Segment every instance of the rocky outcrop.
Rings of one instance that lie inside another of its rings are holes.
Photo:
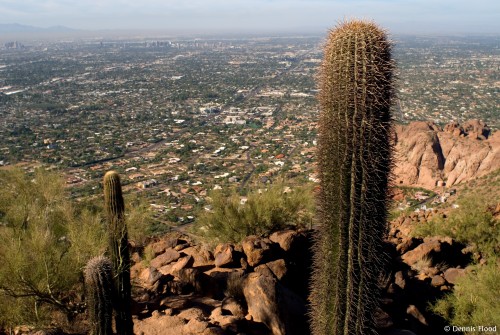
[[[500,168],[500,133],[496,132],[491,137],[489,128],[482,122],[477,120],[470,120],[461,125],[455,122],[447,125],[442,129],[432,122],[414,122],[404,126],[400,125],[396,126],[396,165],[394,171],[396,184],[410,185],[431,188],[445,184],[450,186],[482,176]]]
[[[153,251],[151,260],[141,258],[150,253],[131,255],[135,263],[131,271],[134,284],[133,304],[134,334],[213,335],[234,335],[238,334],[257,335],[308,335],[307,303],[311,258],[310,250],[313,232],[288,230],[274,233],[270,237],[249,236],[240,244],[218,244],[215,248],[194,243],[185,236],[166,236],[149,245],[147,249]],[[382,305],[373,311],[380,335],[413,334],[440,335],[445,323],[429,311],[428,305],[452,290],[455,284],[470,270],[468,266],[472,258],[479,260],[464,246],[449,237],[416,238],[411,236],[414,227],[444,213],[436,212],[422,212],[400,217],[390,223],[385,253],[390,257],[385,274],[381,277]],[[32,328],[18,333],[33,335]]]
[[[478,257],[465,245],[445,236],[435,236],[423,238],[416,238],[411,235],[415,227],[436,217],[444,218],[445,214],[439,211],[412,213],[406,216],[402,216],[390,222],[387,249],[392,261],[383,293],[383,310],[389,314],[392,319],[394,328],[400,328],[409,329],[416,334],[442,334],[442,329],[446,325],[443,319],[439,318],[429,310],[428,306],[451,291],[459,278],[463,277],[470,269],[469,265]],[[386,335],[393,334],[398,334],[398,332],[387,331]]]
[[[275,233],[269,237],[248,236],[239,244],[223,243],[212,249],[205,245],[197,245],[188,241],[186,237],[165,237],[151,244],[147,249],[152,251],[154,258],[148,262],[141,260],[141,255],[136,253],[133,258],[136,262],[132,270],[132,277],[136,288],[134,312],[134,327],[136,334],[236,334],[240,333],[265,335],[308,334],[306,301],[307,293],[309,254],[311,232],[288,230]]]

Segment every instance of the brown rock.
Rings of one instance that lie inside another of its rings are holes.
[[[430,277],[427,273],[423,272],[421,272],[417,274],[414,278],[419,279],[417,280],[425,281],[427,282]]]
[[[221,307],[223,313],[226,311],[230,313],[232,315],[238,318],[243,319],[247,313],[244,307],[236,299],[232,297],[227,297],[229,298],[225,298],[222,302]]]
[[[180,258],[180,254],[176,250],[169,248],[170,249],[166,249],[164,253],[151,260],[150,264],[152,267],[159,268],[170,263],[179,259]]]
[[[170,248],[174,248],[177,244],[177,238],[168,238],[168,237],[152,244],[151,245],[151,249],[154,253],[155,257],[163,253],[168,249]]]
[[[193,292],[201,294],[206,297],[220,297],[222,289],[218,283],[215,278],[204,273],[198,268],[184,268],[174,273],[175,278],[180,285],[180,291],[184,294],[188,293]]]
[[[183,249],[181,253],[192,256],[194,260],[193,267],[212,266],[214,265],[214,258],[212,252],[205,246],[199,245],[195,245],[197,246],[193,246]]]
[[[394,283],[402,289],[405,289],[406,285],[406,281],[405,279],[402,271],[399,271],[395,273],[395,276]]]
[[[448,283],[452,284],[456,284],[458,279],[466,275],[466,270],[464,269],[453,268],[449,268],[445,271],[444,272],[444,278]]]
[[[434,267],[430,267],[426,269],[426,274],[430,276],[434,276],[438,274],[441,271],[438,268]]]
[[[266,276],[275,277],[273,273],[269,267],[264,264],[263,264],[254,268],[254,272],[257,273],[262,274],[260,275]]]
[[[141,320],[136,319],[134,322],[134,334],[161,335],[184,335],[183,331],[186,321],[178,316],[165,315],[161,313],[154,313],[151,317]]]
[[[130,271],[131,279],[136,279],[145,268],[144,264],[141,262],[138,263],[135,263],[132,267],[131,265]]]
[[[188,267],[192,265],[194,261],[192,256],[188,255],[180,258],[176,262],[172,264],[172,271],[174,271],[174,272],[184,268]]]
[[[401,254],[403,254],[415,248],[421,241],[413,237],[404,237],[401,242],[396,246],[396,250]]]
[[[294,241],[294,240],[298,235],[297,231],[291,230],[286,230],[284,231],[279,231],[272,234],[269,237],[270,240],[275,243],[278,243],[283,250],[285,251],[289,251]]]
[[[226,334],[223,329],[219,328],[221,327],[209,326],[211,327],[206,328],[202,334],[203,335],[224,335]]]
[[[138,263],[142,261],[142,258],[138,252],[133,252],[130,258],[133,263]]]
[[[442,276],[436,275],[434,276],[433,276],[431,281],[431,285],[435,287],[439,287],[445,284],[447,284],[446,283],[445,279]]]
[[[241,243],[241,245],[246,256],[248,264],[253,267],[266,261],[270,259],[271,253],[271,241],[267,239],[261,238],[253,235],[245,238]]]
[[[210,324],[206,321],[202,321],[197,319],[192,319],[184,326],[183,330],[183,334],[203,334],[209,325]]]
[[[205,315],[203,311],[199,308],[190,308],[188,309],[183,310],[177,315],[181,318],[182,318],[186,320],[193,320],[191,319],[203,320],[205,319]]]
[[[483,122],[479,120],[475,119],[465,121],[462,126],[464,130],[464,132],[468,133],[468,136],[471,136],[471,132],[475,134],[476,138],[479,136],[483,136],[484,138],[488,138],[490,131],[489,127]]]
[[[245,280],[243,286],[243,291],[248,307],[248,312],[254,321],[261,322],[268,326],[275,335],[302,335],[308,333],[305,302],[295,294],[281,285],[275,278],[259,274],[254,272],[249,274]]]
[[[212,312],[210,316],[210,322],[217,324],[224,329],[230,328],[228,329],[235,331],[236,331],[236,323],[240,319],[232,315],[225,315],[224,312],[221,307],[216,307]]]
[[[144,287],[149,288],[147,287],[151,288],[162,276],[162,274],[157,270],[153,267],[149,267],[145,269],[144,269],[139,276],[139,280],[140,280]]]
[[[264,269],[262,268],[266,267],[270,270],[273,275],[279,280],[283,279],[283,277],[287,274],[287,270],[286,263],[284,259],[280,259],[260,265],[255,268],[254,271],[259,273],[266,274]]]
[[[215,265],[217,267],[229,267],[234,265],[235,263],[234,248],[231,244],[225,243],[224,244],[220,244],[214,249]]]
[[[158,269],[161,273],[166,275],[169,274],[173,275],[175,273],[180,270],[190,266],[193,264],[193,259],[190,255],[179,258],[176,262],[163,266]]]
[[[174,250],[179,251],[183,250],[184,249],[189,247],[191,245],[188,243],[182,243],[184,244],[179,244],[174,247]]]
[[[245,272],[248,269],[249,265],[246,259],[242,257],[240,260],[240,266]]]
[[[453,133],[458,129],[460,132],[462,129],[457,121],[453,121],[443,127],[443,130],[444,132]]]
[[[436,239],[433,240],[425,241],[414,249],[409,251],[402,255],[403,261],[410,266],[415,266],[417,262],[422,261],[426,261],[426,259],[430,261],[431,253],[433,252],[438,254],[441,250],[441,242]],[[429,263],[428,266],[432,266],[432,263]]]
[[[427,326],[428,324],[424,316],[418,309],[415,305],[409,305],[409,306],[407,309],[407,314],[412,316],[415,319],[421,324]]]

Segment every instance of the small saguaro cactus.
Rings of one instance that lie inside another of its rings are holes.
[[[124,216],[124,203],[119,175],[114,171],[110,171],[105,174],[103,182],[104,186],[104,201],[108,223],[109,243],[109,250],[113,267],[114,277],[114,294],[113,305],[115,312],[116,332],[121,335],[133,335],[133,323],[131,315],[131,293],[130,270],[130,259],[128,245],[127,229]]]
[[[90,260],[87,264],[84,270],[85,289],[86,293],[87,307],[91,328],[90,335],[113,335],[112,328],[112,292],[113,288],[112,271],[112,265],[110,260],[103,256],[98,256]]]
[[[379,302],[378,279],[384,265],[383,240],[386,230],[388,181],[392,164],[391,156],[392,146],[391,138],[392,120],[390,109],[393,96],[393,76],[394,64],[391,58],[391,45],[384,31],[371,22],[353,20],[342,23],[330,32],[324,48],[324,57],[320,70],[320,109],[318,147],[317,151],[320,186],[318,197],[318,215],[320,226],[314,246],[314,257],[310,301],[311,330],[314,335],[363,335],[376,333],[374,314]]]

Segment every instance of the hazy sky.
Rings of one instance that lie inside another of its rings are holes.
[[[56,25],[63,25],[79,29],[97,30],[104,29],[166,29],[187,30],[203,32],[225,31],[232,32],[287,32],[322,32],[344,18],[356,17],[361,18],[371,18],[394,33],[500,33],[500,0],[310,0],[0,0],[0,23],[18,23],[46,27]]]

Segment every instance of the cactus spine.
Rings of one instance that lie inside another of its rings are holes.
[[[377,281],[383,267],[383,239],[386,229],[387,205],[387,191],[391,165],[391,145],[392,120],[390,109],[394,91],[392,82],[394,65],[391,59],[391,44],[387,39],[385,32],[370,22],[352,20],[341,24],[330,32],[324,48],[324,57],[320,71],[320,114],[317,158],[321,187],[318,197],[318,213],[321,226],[315,242],[313,272],[311,288],[311,332],[316,335],[333,335],[372,334],[376,333],[373,314],[378,304],[378,292]]]
[[[108,171],[104,177],[104,199],[106,212],[108,221],[109,239],[109,249],[113,268],[114,276],[115,297],[114,302],[116,330],[119,335],[133,335],[133,323],[131,315],[131,293],[130,270],[130,260],[128,246],[127,230],[124,217],[124,203],[119,175],[114,171]]]
[[[113,335],[112,330],[112,293],[113,289],[112,274],[112,265],[110,259],[100,256],[91,259],[87,264],[84,270],[84,275],[86,292],[87,306],[91,328],[90,335]]]

